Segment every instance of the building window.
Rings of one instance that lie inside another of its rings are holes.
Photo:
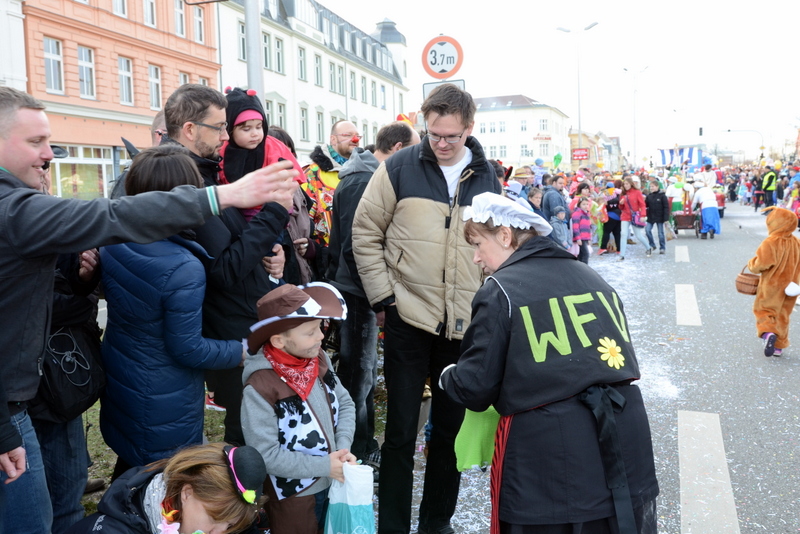
[[[377,107],[377,85],[375,81],[371,81],[371,105]]]
[[[271,63],[272,52],[271,41],[271,36],[266,33],[262,33],[262,42],[263,54],[264,68],[270,70],[272,69]]]
[[[279,103],[277,106],[278,122],[278,126],[285,129],[286,128],[285,105]]]
[[[489,149],[489,157],[493,159],[497,157],[496,152],[496,147],[494,146],[490,146]]]
[[[194,6],[194,38],[195,42],[203,44],[204,42],[205,29],[204,24],[204,12],[203,8],[198,6]]]
[[[490,122],[489,125],[489,133],[495,133],[496,128],[495,126],[495,122]]]
[[[368,126],[367,124],[363,124],[362,130],[362,134],[363,140],[364,145],[368,144]]]
[[[547,143],[541,143],[539,146],[539,155],[543,157],[549,157],[549,144]],[[542,119],[545,120],[547,119]]]
[[[280,73],[284,73],[284,67],[283,44],[283,40],[276,38],[275,41],[276,65],[276,72]]]
[[[155,0],[143,0],[144,4],[144,24],[149,26],[156,27],[156,11]]]
[[[319,143],[323,142],[324,134],[324,113],[320,112],[317,112],[317,124],[316,133],[317,137],[316,141]]]
[[[506,146],[504,145],[500,145],[499,150],[499,158],[506,158]]]
[[[246,48],[247,50],[246,33],[245,25],[243,22],[239,22],[238,43],[238,59],[242,61],[246,61],[247,59]]]
[[[306,56],[305,49],[299,46],[298,51],[298,79],[305,81],[306,79]]]
[[[398,111],[403,114],[404,106],[404,97],[403,93],[398,93]]]
[[[540,119],[539,122],[539,130],[545,132],[543,131],[548,131],[548,120],[546,119]]]
[[[322,57],[318,55],[315,55],[315,85],[319,86],[323,86],[322,67]]]
[[[272,124],[272,102],[267,100],[266,102],[265,100],[264,106],[265,116],[268,124]]]
[[[93,49],[81,46],[78,46],[78,63],[80,90],[80,96],[86,98],[95,98],[96,95],[95,90],[94,57]]]
[[[357,98],[356,75],[355,71],[350,71],[350,98],[354,100]]]
[[[336,87],[335,64],[331,62],[329,64],[329,72],[330,90],[335,93]]]
[[[486,133],[486,124],[484,123],[480,123],[479,126],[479,133],[483,134]]]
[[[520,157],[526,157],[530,156],[528,149],[528,145],[524,144],[520,145]]]
[[[500,133],[504,133],[506,130],[505,125],[505,121],[500,121],[499,124],[499,131]]]
[[[174,0],[175,28],[176,35],[181,37],[185,37],[185,15],[184,0]]]
[[[150,108],[156,110],[161,109],[161,68],[150,64],[148,67],[150,99]]]
[[[525,132],[527,131],[527,121],[525,120],[521,120],[520,125],[520,131]]]
[[[179,86],[184,85],[190,83],[190,77],[188,73],[179,72]]]
[[[308,109],[304,108],[300,108],[300,126],[301,140],[308,141],[309,139]]]
[[[118,70],[120,90],[120,104],[134,105],[133,80],[132,60],[121,56],[118,59]]]
[[[366,77],[362,76],[361,79],[361,100],[363,103],[367,103],[367,81]]]
[[[338,93],[345,96],[345,85],[344,66],[337,66],[337,73]]]
[[[118,16],[127,17],[127,0],[113,0],[113,13]]]
[[[381,109],[386,109],[386,87],[383,85],[381,85]]]
[[[44,44],[45,65],[46,73],[46,90],[49,92],[63,93],[64,89],[62,45],[61,41],[47,37],[44,37]]]
[[[207,78],[203,77],[199,77],[198,82],[200,85],[207,86],[209,85],[208,80]]]
[[[373,138],[372,136],[373,142],[377,139],[378,128],[377,126],[373,126]]]

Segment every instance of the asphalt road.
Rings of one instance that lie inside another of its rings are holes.
[[[720,234],[715,239],[699,240],[692,232],[680,231],[678,239],[667,242],[667,254],[646,257],[644,245],[629,246],[627,259],[621,262],[614,256],[592,256],[589,264],[616,288],[624,303],[642,374],[641,387],[649,414],[661,494],[658,499],[659,532],[670,534],[800,533],[800,379],[800,347],[787,349],[782,357],[765,358],[751,309],[754,297],[737,294],[733,281],[766,235],[765,217],[737,204],[727,206]],[[457,532],[488,532],[488,473],[473,471],[465,474],[454,523]],[[676,284],[695,296],[697,321],[685,320],[692,305],[676,295]],[[420,496],[424,461],[419,453],[416,492]],[[799,339],[800,329],[794,329],[791,340]]]

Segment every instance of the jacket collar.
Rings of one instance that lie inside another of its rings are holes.
[[[561,247],[548,237],[544,236],[534,236],[517,249],[498,269],[498,271],[504,268],[529,257],[546,258],[556,258],[577,260],[577,258],[568,251]]]

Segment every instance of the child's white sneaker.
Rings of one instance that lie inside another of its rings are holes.
[[[785,289],[785,294],[788,296],[800,296],[800,285],[794,282],[790,282]]]

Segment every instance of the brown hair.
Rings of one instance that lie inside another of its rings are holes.
[[[180,521],[181,503],[181,491],[186,484],[190,486],[196,498],[202,502],[205,510],[214,522],[227,522],[232,526],[227,532],[237,532],[245,529],[253,523],[258,505],[252,505],[246,502],[239,493],[233,482],[223,448],[225,444],[218,443],[183,448],[169,459],[162,460],[151,465],[150,470],[163,469],[163,475],[166,485],[165,501],[171,502],[172,508],[180,512],[176,521]]]
[[[202,122],[208,114],[209,108],[213,106],[225,110],[228,103],[224,95],[218,91],[210,87],[198,84],[184,84],[174,91],[167,101],[164,107],[164,115],[168,134],[173,140],[177,138],[184,124],[188,122]]]
[[[30,95],[22,91],[9,87],[0,87],[0,136],[7,139],[10,132],[12,124],[16,119],[16,114],[19,109],[44,110],[45,106],[41,101]]]
[[[421,109],[426,120],[431,112],[435,113],[441,116],[454,115],[460,116],[461,122],[465,127],[469,127],[474,121],[474,117],[476,110],[476,105],[471,95],[465,91],[463,91],[453,84],[448,83],[439,86],[433,90],[422,104]]]
[[[495,226],[492,219],[490,217],[486,222],[482,223],[475,222],[471,219],[467,220],[464,225],[464,237],[468,243],[472,244],[472,238],[482,234],[494,237],[499,233],[501,226]],[[533,228],[525,230],[513,227],[508,227],[512,233],[511,244],[515,249],[522,245],[531,238],[540,234]]]
[[[125,180],[125,189],[126,195],[130,196],[149,191],[170,191],[179,185],[192,185],[199,188],[203,186],[203,181],[188,149],[180,145],[174,144],[167,144],[145,149],[134,158]]]
[[[639,190],[639,188],[636,183],[632,178],[628,177],[626,178],[625,178],[623,182],[627,183],[631,186],[631,190],[626,190],[623,186],[622,189],[622,194],[624,195],[628,193],[628,191],[635,189],[635,190]]]
[[[393,146],[399,142],[403,148],[407,147],[412,141],[413,132],[412,128],[403,122],[397,121],[383,126],[378,132],[375,144],[375,149],[387,154],[391,151]]]

